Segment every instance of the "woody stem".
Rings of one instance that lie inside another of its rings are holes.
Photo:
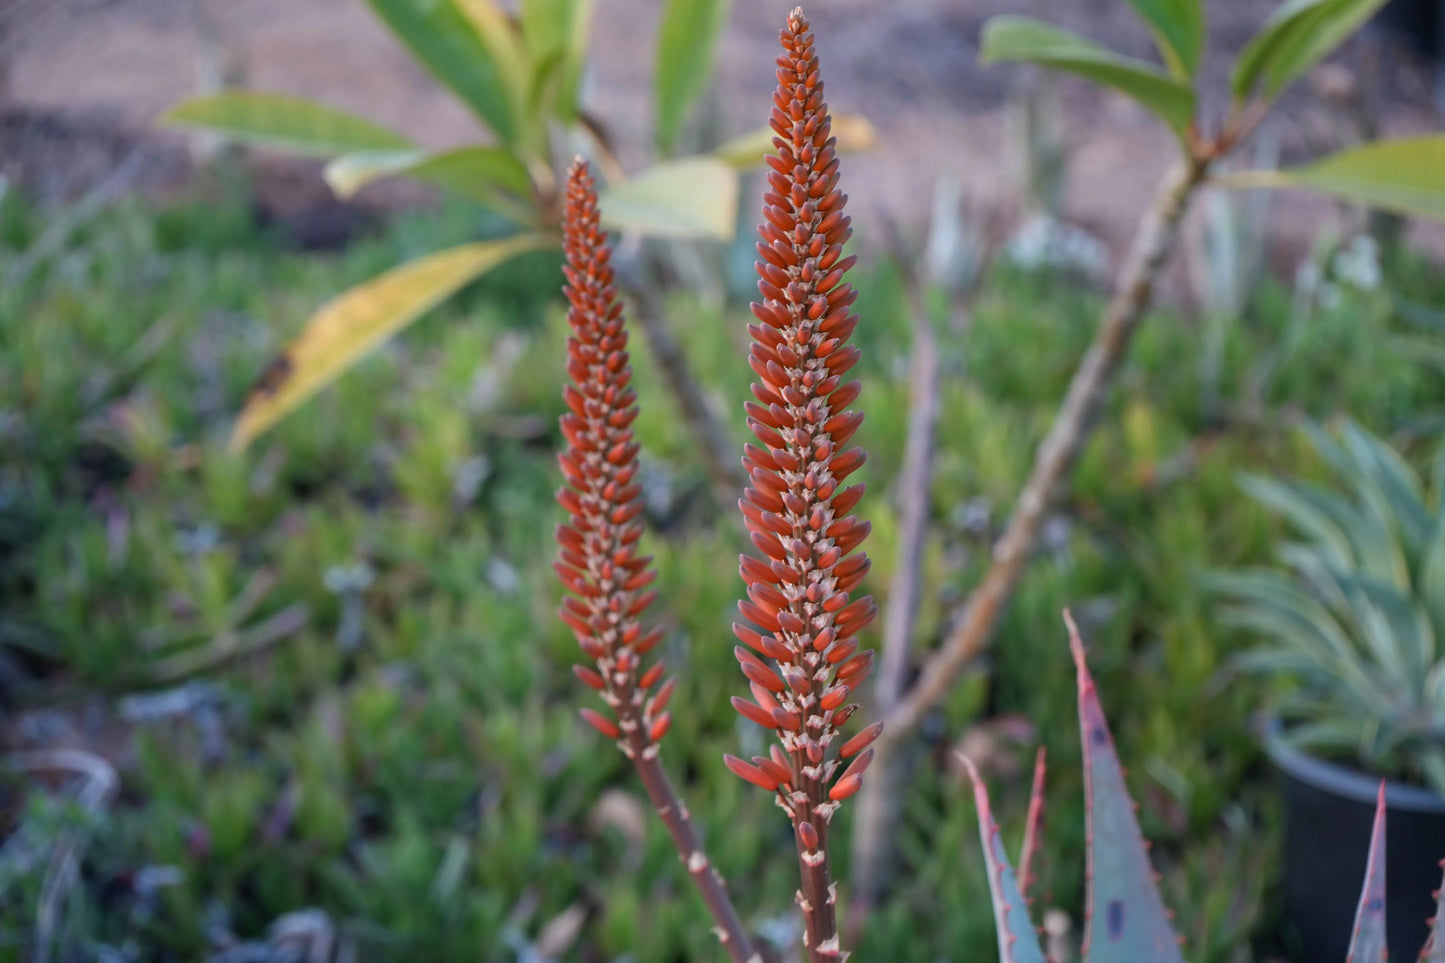
[[[805,941],[808,958],[812,963],[836,963],[840,956],[835,907],[836,900],[829,867],[826,832],[826,823],[820,819],[815,823],[819,839],[818,850],[809,853],[797,828],[800,817],[795,822],[795,835],[798,845],[801,886],[799,900],[805,926]]]
[[[733,963],[758,963],[762,959],[754,952],[746,931],[726,889],[723,879],[707,857],[687,809],[680,799],[660,761],[657,744],[652,742],[638,729],[628,736],[629,756],[657,813],[667,828],[680,855],[715,922],[719,939]]]

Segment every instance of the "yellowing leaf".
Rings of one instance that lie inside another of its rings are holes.
[[[602,222],[610,228],[638,231],[649,236],[680,238],[709,237],[726,240],[735,234],[738,196],[737,172],[721,160],[708,157],[696,157],[656,165],[625,182],[600,193],[599,200]]]
[[[764,126],[737,137],[716,148],[711,155],[738,170],[747,170],[761,165],[765,155],[774,152],[772,141],[775,135],[770,126]],[[837,115],[832,117],[832,135],[836,141],[835,148],[840,154],[872,149],[876,144],[876,130],[866,118],[860,115]]]
[[[411,148],[412,144],[407,138],[353,115],[287,95],[241,91],[231,91],[187,100],[165,112],[159,120],[163,124],[200,128],[218,132],[239,140],[279,147],[303,154],[325,156],[364,150],[394,150]]]
[[[269,365],[252,390],[232,432],[230,448],[238,451],[354,364],[360,358],[477,277],[524,251],[543,249],[552,243],[547,237],[530,233],[500,240],[469,243],[414,260],[340,294],[322,307],[308,322],[301,334]]]
[[[1445,219],[1445,134],[1372,142],[1331,155],[1307,165],[1284,170],[1239,172],[1221,176],[1217,182],[1226,187],[1268,187],[1307,188],[1354,202],[1416,216]]]

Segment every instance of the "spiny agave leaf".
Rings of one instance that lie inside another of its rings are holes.
[[[1430,935],[1421,951],[1419,963],[1445,963],[1445,940],[1439,939],[1440,931],[1445,924],[1445,881],[1435,895],[1437,902],[1436,913],[1430,921]],[[1441,860],[1441,866],[1445,869],[1445,860]]]
[[[232,450],[239,450],[345,371],[360,358],[477,277],[524,251],[541,249],[556,243],[546,236],[533,234],[461,245],[405,264],[336,296],[311,317],[302,333],[274,360],[252,390],[234,428],[230,444]]]
[[[1178,940],[1160,894],[1109,729],[1085,657],[1082,640],[1070,613],[1064,612],[1077,671],[1079,714],[1084,763],[1087,818],[1088,869],[1087,917],[1084,942],[1086,963],[1183,963]]]
[[[1383,779],[1380,784],[1364,884],[1362,888],[1346,963],[1388,963],[1388,952],[1386,945],[1386,899],[1385,882],[1386,864],[1385,841],[1385,784]]]
[[[1045,958],[1023,896],[1005,850],[997,824],[993,817],[986,788],[974,764],[968,757],[957,754],[969,775],[974,790],[981,840],[986,859],[990,889],[996,921],[1000,963],[1045,963]]]
[[[1027,898],[1036,876],[1032,868],[1042,835],[1044,822],[1044,787],[1046,771],[1046,747],[1041,745],[1037,751],[1024,837],[1020,852],[1018,878],[1020,891]]]
[[[1029,62],[1067,71],[1114,88],[1134,99],[1164,120],[1181,138],[1194,118],[1195,94],[1190,87],[1146,62],[1123,56],[1076,35],[1029,17],[1002,15],[992,18],[984,25],[981,41],[981,60],[986,64],[1008,61]]]
[[[409,149],[412,145],[406,138],[359,117],[315,103],[286,95],[248,91],[229,91],[187,100],[165,112],[160,119],[162,124],[211,130],[238,140],[273,146],[312,156],[326,156],[354,151]]]

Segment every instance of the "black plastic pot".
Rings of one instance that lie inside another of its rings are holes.
[[[1299,963],[1345,963],[1365,869],[1379,780],[1308,755],[1289,744],[1277,719],[1267,728],[1265,744],[1268,755],[1285,776],[1285,830],[1284,877],[1287,945],[1297,948]],[[1436,913],[1432,893],[1441,887],[1441,860],[1445,855],[1445,799],[1424,788],[1387,781],[1386,883],[1388,940],[1393,959],[1413,960],[1428,935],[1428,920]]]

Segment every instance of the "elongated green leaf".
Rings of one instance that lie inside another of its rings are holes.
[[[1205,18],[1201,0],[1130,0],[1131,4],[1149,27],[1161,54],[1175,76],[1185,79],[1192,78],[1198,66],[1205,36]]]
[[[505,239],[466,244],[412,261],[347,291],[324,305],[308,322],[301,334],[269,365],[252,390],[232,434],[231,448],[239,450],[346,370],[360,358],[477,277],[522,252],[544,248],[552,243],[543,235],[521,235]]]
[[[1245,98],[1260,86],[1266,96],[1273,97],[1335,49],[1366,22],[1387,0],[1288,0],[1278,7],[1242,51],[1231,73],[1231,88],[1236,97]]]
[[[1065,613],[1077,672],[1079,717],[1084,762],[1087,817],[1088,880],[1085,958],[1091,963],[1183,963],[1181,952],[1155,879],[1115,747],[1093,681],[1086,664],[1082,641],[1071,618]]]
[[[731,0],[665,0],[657,42],[654,87],[657,143],[664,153],[671,153],[687,111],[704,90],[711,75],[716,43],[728,16]]]
[[[339,197],[347,199],[372,181],[391,176],[409,176],[436,184],[462,196],[485,203],[495,200],[500,190],[524,199],[531,197],[532,185],[527,169],[515,155],[504,148],[477,146],[435,153],[418,150],[384,151],[363,151],[336,158],[325,167],[325,179]]]
[[[373,9],[436,77],[465,102],[506,144],[515,146],[519,131],[519,119],[514,115],[513,99],[501,70],[466,15],[459,9],[455,0],[366,0]]]
[[[1365,876],[1357,909],[1352,937],[1347,954],[1347,963],[1373,963],[1390,959],[1386,944],[1386,911],[1385,784],[1382,779],[1379,789]]]
[[[983,30],[981,59],[986,63],[1020,61],[1036,63],[1068,71],[1114,88],[1136,100],[1155,113],[1181,137],[1192,121],[1195,107],[1195,96],[1191,88],[1147,63],[1117,54],[1076,35],[1031,18],[1006,15],[990,18]]]
[[[733,236],[736,226],[738,180],[736,171],[721,161],[711,158],[699,157],[659,164],[620,184],[601,192],[599,198],[601,218],[607,226],[622,230],[634,230],[650,236],[681,238],[709,237],[726,240]]]
[[[548,117],[542,113],[529,110],[528,96],[532,86],[534,65],[518,22],[494,0],[451,0],[479,39],[496,71],[498,82],[508,98],[510,111],[518,130],[518,144],[523,144],[537,156],[544,152]]]
[[[763,166],[765,156],[775,150],[772,142],[776,135],[770,126],[763,126],[728,141],[714,150],[710,155],[741,171]],[[844,114],[831,116],[831,132],[835,142],[835,150],[841,154],[871,149],[877,142],[876,129],[864,116]]]
[[[988,878],[995,916],[1000,963],[1045,963],[1045,957],[1039,944],[1037,933],[1028,913],[1028,905],[1021,891],[1001,838],[998,826],[992,814],[987,790],[973,762],[960,754],[959,758],[965,767],[974,790],[980,835],[988,871]]]
[[[585,63],[594,9],[594,0],[522,0],[520,11],[523,34],[530,50],[533,66],[532,90],[536,90],[543,86],[543,79],[537,75],[544,69],[555,72],[553,108],[559,120],[567,123],[575,117],[581,76]],[[554,58],[556,66],[547,66]]]
[[[218,132],[238,140],[279,147],[305,155],[326,156],[362,150],[406,149],[412,146],[408,139],[359,117],[287,95],[242,91],[232,91],[190,99],[173,107],[161,116],[160,122],[170,125],[200,128]]]
[[[1276,171],[1250,171],[1231,173],[1220,178],[1219,183],[1232,188],[1266,187],[1310,189],[1349,201],[1416,216],[1445,219],[1445,134],[1372,142],[1334,154],[1304,166]]]
[[[1424,554],[1416,590],[1432,620],[1437,642],[1445,641],[1445,508],[1442,508]]]

